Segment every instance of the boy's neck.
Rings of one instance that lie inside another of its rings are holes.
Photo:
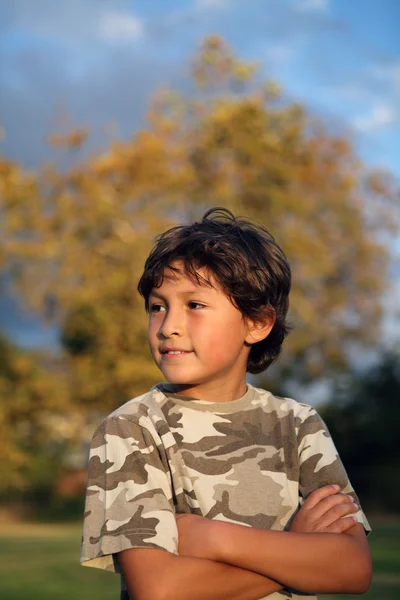
[[[204,384],[169,384],[173,387],[174,393],[190,397],[211,402],[228,402],[240,399],[242,397],[247,393],[247,385],[245,380],[237,383],[223,384],[212,382]]]

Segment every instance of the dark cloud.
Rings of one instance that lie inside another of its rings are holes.
[[[183,62],[203,37],[213,31],[221,31],[233,45],[257,46],[257,40],[268,38],[269,42],[291,40],[301,30],[303,35],[317,28],[322,31],[336,30],[343,25],[324,14],[299,12],[288,2],[274,0],[264,3],[248,0],[247,4],[232,2],[218,10],[200,8],[196,3],[187,3],[164,14],[157,13],[146,19],[134,13],[130,0],[84,0],[55,1],[51,0],[15,0],[0,4],[0,28],[3,34],[0,54],[0,117],[6,131],[5,154],[31,167],[38,165],[51,155],[43,139],[57,124],[62,112],[70,113],[71,126],[91,126],[95,131],[91,143],[99,148],[104,140],[100,131],[102,125],[114,121],[121,137],[127,137],[142,123],[147,99],[159,84],[171,82],[182,85]],[[122,35],[118,40],[118,24],[110,29],[112,14],[138,19],[143,29],[142,35]]]
[[[126,20],[115,21],[116,11],[128,10],[131,4],[123,0],[110,3],[100,0],[57,2],[41,0],[15,0],[11,6],[0,5],[0,19],[2,34],[0,49],[0,118],[6,131],[6,138],[2,148],[6,155],[34,167],[51,155],[43,139],[59,121],[61,113],[70,113],[70,125],[95,127],[114,121],[118,123],[121,134],[125,137],[140,123],[147,98],[162,79],[173,76],[174,66],[160,58],[149,57],[140,45],[140,36],[126,30]],[[121,30],[121,40],[118,39],[118,26]],[[102,139],[97,131],[97,143]]]
[[[147,100],[161,82],[173,80],[178,70],[177,66],[160,58],[140,56],[137,52],[127,52],[120,48],[111,48],[107,55],[74,77],[68,74],[68,56],[64,49],[52,54],[39,47],[30,51],[22,50],[13,56],[13,77],[1,84],[0,115],[6,131],[4,150],[6,155],[31,167],[36,166],[49,157],[49,149],[45,142],[46,135],[56,129],[63,113],[70,114],[70,126],[90,126],[95,132],[93,143],[99,146],[104,140],[101,131],[103,125],[112,122],[118,124],[118,131],[123,138],[129,137],[142,121]]]

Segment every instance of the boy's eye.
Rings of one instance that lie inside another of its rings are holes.
[[[204,305],[200,303],[194,301],[190,301],[192,302],[189,302],[189,306],[192,308],[196,308],[201,307],[199,308],[204,308]]]
[[[150,304],[149,311],[152,313],[156,313],[161,312],[161,309],[165,309],[164,308],[162,305],[158,304],[152,304],[151,306]]]
[[[159,304],[151,304],[149,307],[149,312],[151,313],[155,313],[164,312],[166,309],[163,305]],[[204,305],[200,303],[193,301],[192,301],[188,303],[189,308],[199,309],[204,308]]]

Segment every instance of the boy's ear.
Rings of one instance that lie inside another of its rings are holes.
[[[271,331],[274,325],[276,318],[274,314],[268,314],[261,319],[255,320],[251,319],[247,319],[248,328],[248,332],[244,341],[251,345],[261,341],[267,337]]]

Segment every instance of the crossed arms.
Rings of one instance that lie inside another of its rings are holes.
[[[119,553],[118,557],[132,600],[217,600],[257,600],[285,587],[289,587],[305,593],[363,593],[368,589],[371,578],[371,562],[367,540],[362,526],[350,515],[358,510],[351,497],[339,493],[339,486],[326,486],[315,491],[309,496],[291,524],[290,531],[286,532],[264,530],[213,520],[190,514],[180,514],[176,515],[179,537],[178,556],[162,550],[150,549],[130,549]]]

